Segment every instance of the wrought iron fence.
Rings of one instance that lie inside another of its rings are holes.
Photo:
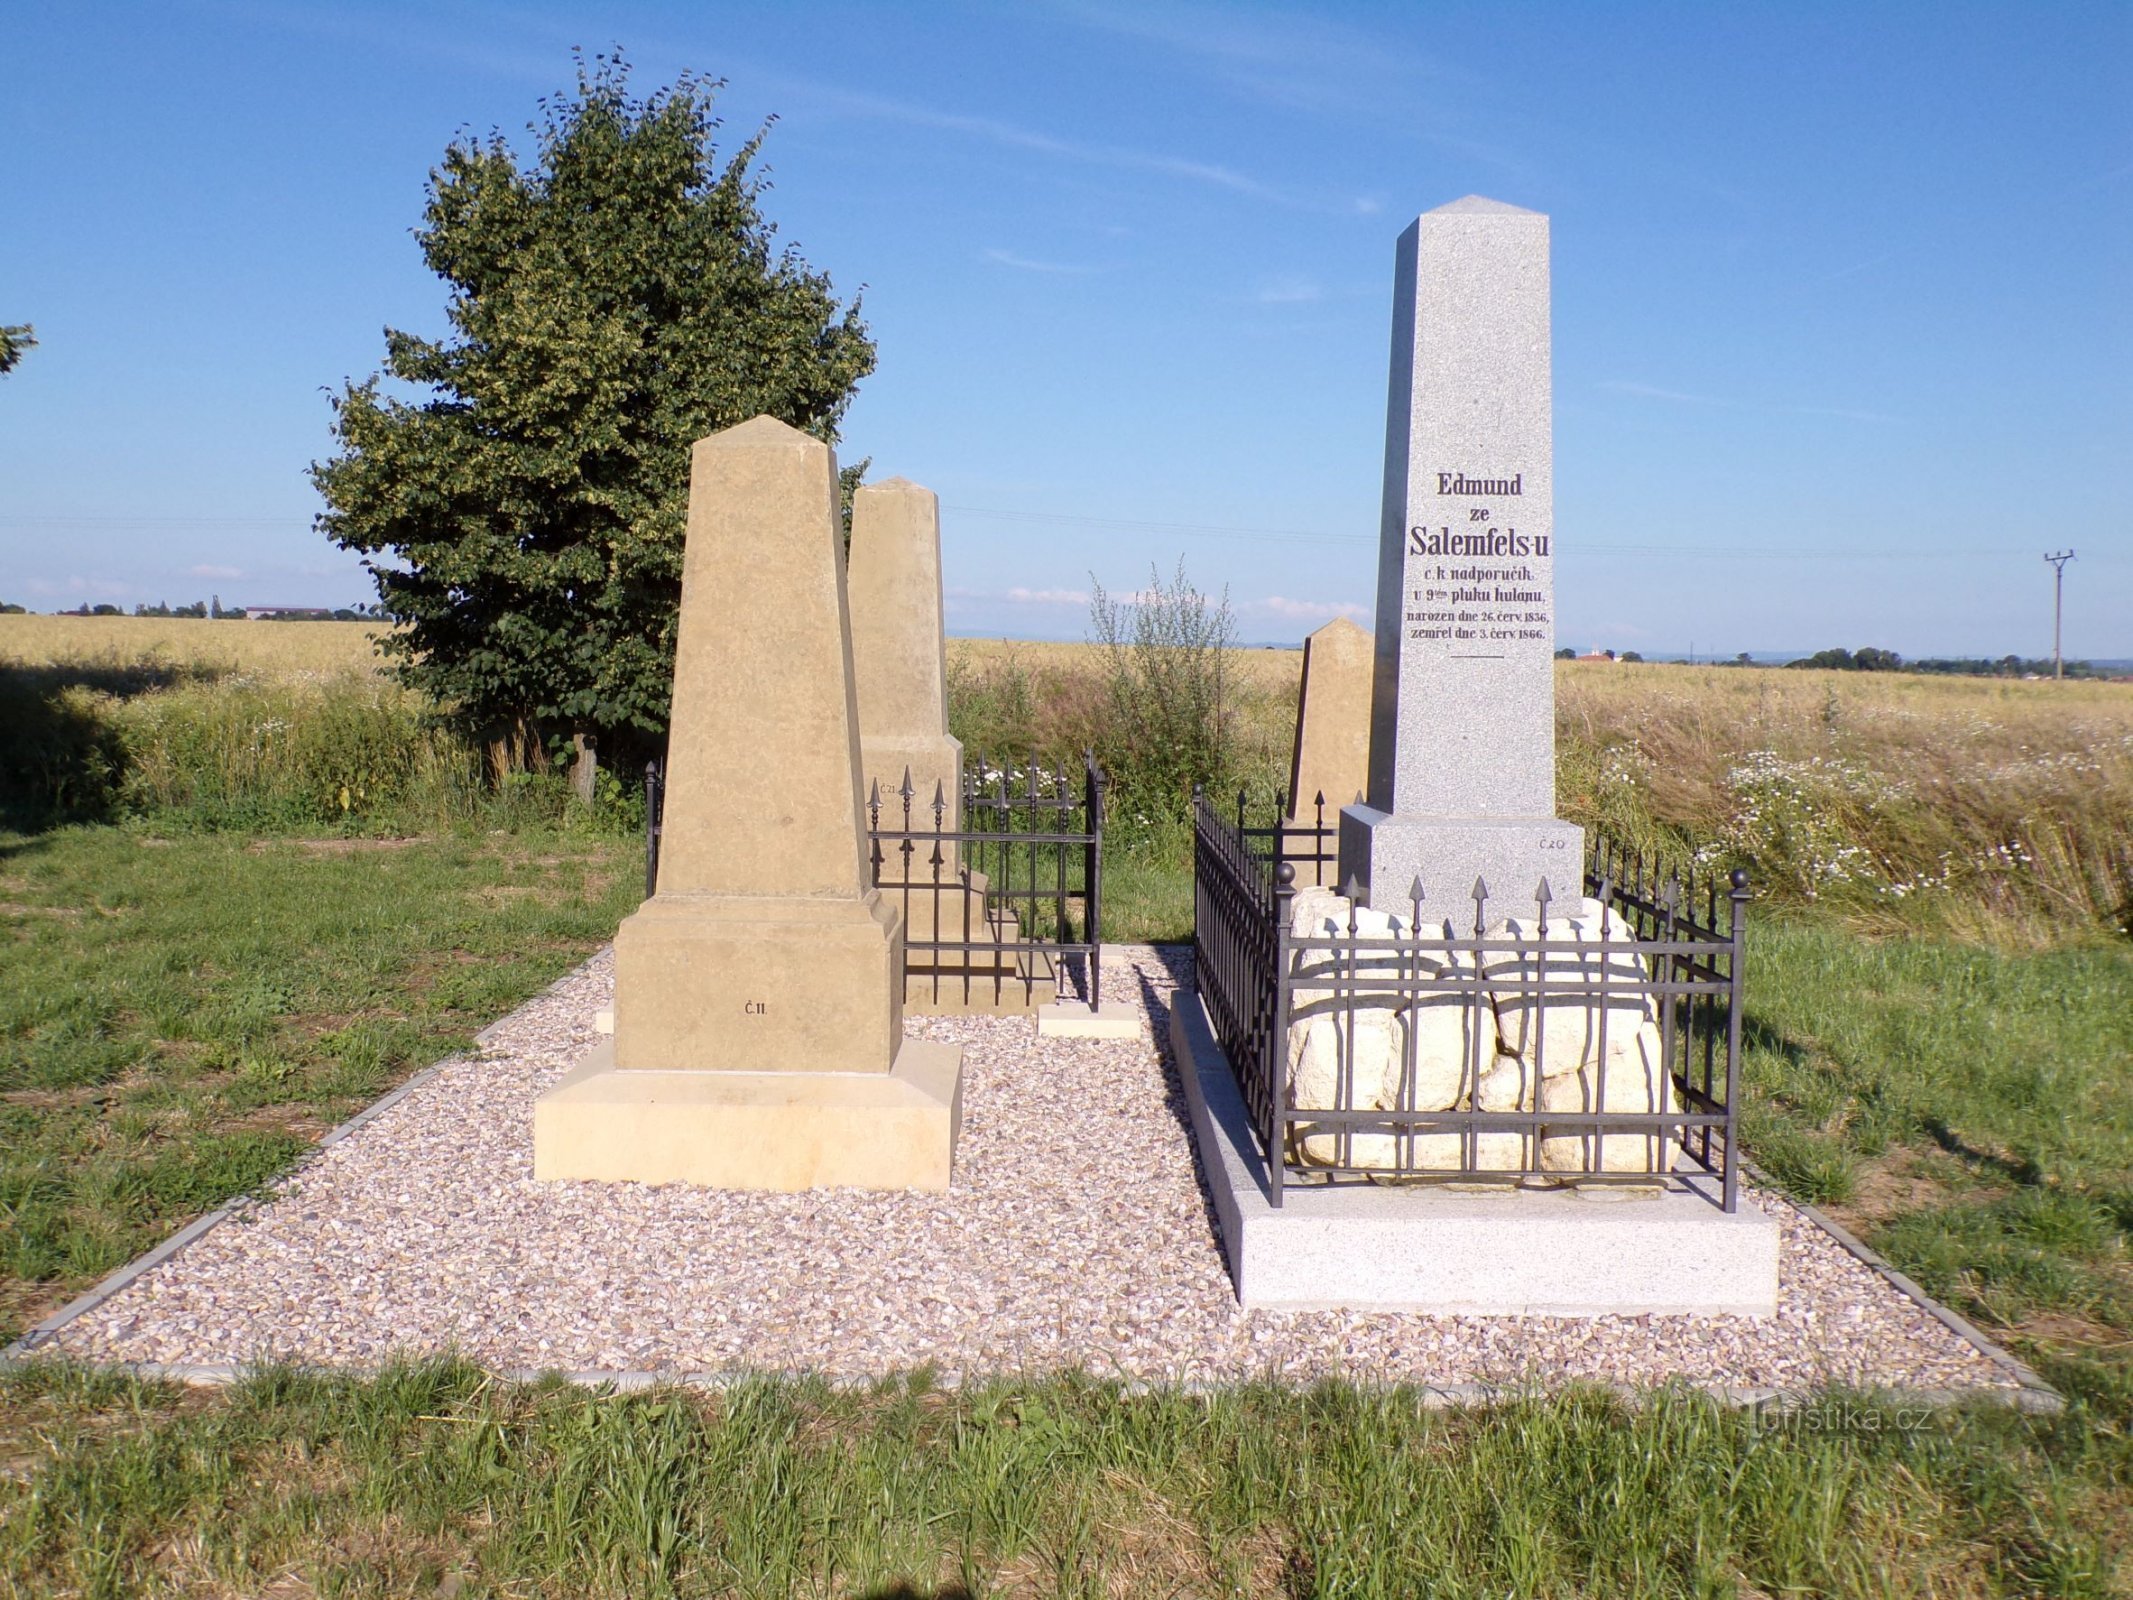
[[[867,815],[875,883],[903,912],[908,999],[954,1008],[1033,1004],[1045,989],[1062,996],[1077,989],[1092,1007],[1100,1003],[1103,814],[1107,781],[1090,753],[1080,769],[992,766],[981,753],[965,764],[958,828],[941,784],[930,798],[915,792],[907,770],[898,789],[884,797],[878,782],[870,786]]]
[[[1702,1172],[1716,1179],[1725,1210],[1737,1208],[1737,1098],[1747,878],[1737,871],[1722,885],[1662,871],[1638,855],[1597,839],[1585,865],[1582,900],[1566,907],[1544,881],[1525,905],[1509,908],[1477,881],[1457,911],[1465,935],[1416,882],[1400,905],[1363,907],[1323,889],[1296,889],[1295,828],[1252,828],[1220,815],[1202,794],[1195,799],[1195,955],[1199,987],[1267,1158],[1275,1205],[1288,1182],[1440,1178],[1470,1181],[1660,1185]],[[1322,829],[1310,852],[1329,848]]]
[[[1293,866],[1295,886],[1332,886],[1337,879],[1339,805],[1330,807],[1322,790],[1315,793],[1307,819],[1302,807],[1293,803],[1281,811],[1271,826],[1248,826],[1246,816],[1247,795],[1240,789],[1236,807],[1236,828],[1260,853],[1271,853]]]
[[[906,771],[899,787],[885,796],[878,781],[870,785],[865,809],[874,884],[897,904],[903,917],[907,998],[948,1008],[1028,1006],[1046,994],[1077,992],[1093,1006],[1100,1003],[1103,820],[1107,780],[1090,754],[1079,772],[1033,764],[1017,770],[991,766],[981,754],[965,764],[957,828],[944,787],[924,797]],[[646,771],[646,893],[655,892],[663,821],[663,772],[655,759]]]

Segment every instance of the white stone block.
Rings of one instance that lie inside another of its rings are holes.
[[[1138,1008],[1126,1002],[1113,1001],[1096,1008],[1076,1002],[1056,1002],[1039,1006],[1037,1013],[1037,1030],[1040,1038],[1125,1039],[1140,1038],[1143,1032],[1142,1016]]]

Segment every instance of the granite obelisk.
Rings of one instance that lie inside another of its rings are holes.
[[[1366,803],[1347,807],[1341,821],[1341,875],[1361,881],[1372,904],[1403,908],[1418,878],[1431,914],[1470,916],[1475,880],[1485,880],[1498,915],[1527,909],[1543,878],[1557,897],[1576,897],[1582,868],[1582,829],[1554,816],[1552,441],[1549,224],[1544,214],[1470,196],[1422,215],[1401,237],[1397,247],[1372,695],[1371,755]]]

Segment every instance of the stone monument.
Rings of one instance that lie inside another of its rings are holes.
[[[1170,1011],[1171,1039],[1215,1218],[1241,1304],[1503,1315],[1773,1314],[1778,1306],[1778,1219],[1752,1203],[1725,1212],[1720,1180],[1689,1170],[1626,1192],[1581,1181],[1595,1172],[1643,1179],[1676,1167],[1677,1143],[1664,1128],[1604,1133],[1547,1118],[1600,1111],[1671,1115],[1681,1110],[1656,1012],[1638,989],[1642,957],[1607,908],[1582,898],[1582,831],[1554,817],[1548,260],[1545,216],[1472,197],[1424,214],[1399,240],[1367,799],[1341,813],[1341,870],[1376,890],[1366,907],[1324,888],[1303,888],[1289,900],[1292,969],[1290,1031],[1277,1058],[1290,1109],[1400,1112],[1382,1124],[1305,1116],[1292,1125],[1302,1165],[1437,1169],[1447,1175],[1529,1172],[1552,1186],[1277,1181],[1258,1128],[1202,996],[1181,986]],[[1505,1120],[1469,1129],[1472,1156],[1451,1127],[1391,1133],[1408,1111]],[[1462,950],[1477,876],[1491,887],[1487,951]],[[1552,886],[1548,944],[1541,946],[1533,896],[1542,878]],[[1416,876],[1425,887],[1420,944],[1408,944]],[[1543,1007],[1536,991],[1560,978],[1564,996]],[[1576,1000],[1587,980],[1603,980],[1597,1002]],[[1425,949],[1455,916],[1456,940]]]
[[[681,1182],[724,1188],[784,1190],[839,1186],[940,1190],[948,1185],[960,1116],[960,1047],[903,1037],[903,935],[899,911],[872,886],[862,803],[849,605],[838,530],[836,463],[827,445],[765,416],[694,445],[668,757],[664,829],[655,894],[620,926],[615,943],[614,1033],[536,1103],[536,1177]]]
[[[936,789],[944,802],[943,829],[960,829],[963,748],[948,732],[943,594],[938,499],[933,492],[899,477],[859,488],[853,498],[853,526],[848,566],[856,698],[861,739],[863,785],[880,785],[886,822],[906,773],[914,787],[913,821],[931,827]]]
[[[1418,876],[1430,903],[1448,914],[1467,906],[1478,877],[1503,911],[1526,908],[1544,877],[1558,898],[1575,897],[1582,879],[1583,830],[1554,816],[1552,461],[1549,224],[1544,214],[1470,196],[1424,214],[1400,237],[1397,252],[1366,801],[1341,814],[1340,874],[1360,882],[1370,902],[1403,907]]]
[[[880,797],[879,825],[887,831],[956,832],[962,828],[962,746],[948,731],[943,591],[937,495],[899,476],[855,491],[848,572],[863,793]],[[1024,969],[1015,914],[988,904],[985,874],[967,870],[957,841],[883,841],[879,888],[905,919],[907,1010],[954,1014],[1033,1011],[1056,999],[1053,977]]]
[[[1306,638],[1299,690],[1295,740],[1289,784],[1289,811],[1283,826],[1293,829],[1319,826],[1318,796],[1323,795],[1325,825],[1337,827],[1342,808],[1363,797],[1368,777],[1373,648],[1371,636],[1343,617],[1321,627]],[[1332,885],[1336,861],[1298,862],[1298,885]],[[1320,852],[1332,856],[1321,843]]]

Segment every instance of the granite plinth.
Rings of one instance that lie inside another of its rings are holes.
[[[1583,890],[1584,836],[1581,826],[1554,818],[1446,818],[1388,814],[1366,805],[1344,807],[1340,821],[1340,882],[1360,884],[1364,902],[1375,909],[1405,913],[1411,902],[1411,888],[1418,877],[1424,888],[1423,917],[1428,921],[1451,920],[1459,934],[1470,933],[1474,909],[1473,890],[1478,878],[1489,887],[1488,921],[1531,913],[1538,884],[1545,878],[1556,901],[1575,901]]]
[[[1572,1316],[1687,1314],[1769,1317],[1777,1310],[1779,1229],[1775,1218],[1751,1206],[1726,1214],[1701,1177],[1666,1193],[1610,1203],[1575,1189],[1474,1192],[1437,1185],[1291,1185],[1277,1208],[1241,1095],[1196,991],[1180,989],[1171,1012],[1171,1036],[1198,1149],[1239,1301],[1250,1308],[1397,1310],[1449,1315]]]

